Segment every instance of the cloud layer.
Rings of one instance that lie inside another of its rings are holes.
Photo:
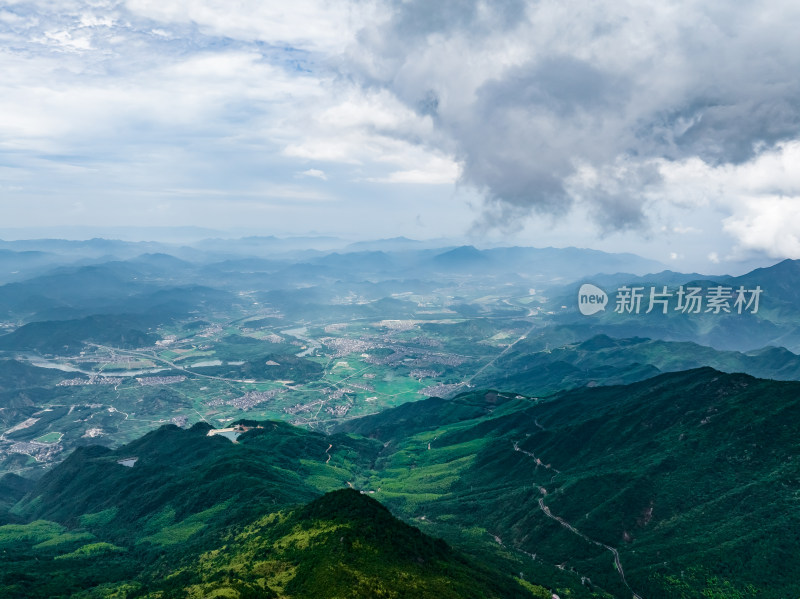
[[[677,1],[654,4],[584,1],[566,3],[550,0],[535,2],[429,2],[415,0],[397,3],[391,18],[362,32],[351,56],[365,82],[387,88],[421,114],[431,114],[462,166],[463,181],[486,191],[488,219],[511,222],[527,210],[560,216],[578,203],[591,213],[602,230],[648,227],[647,198],[664,185],[662,170],[666,164],[695,158],[710,166],[747,164],[784,142],[800,138],[800,44],[793,32],[800,21],[800,7],[792,2],[740,3]]]
[[[452,185],[475,192],[483,199],[477,230],[514,230],[529,222],[587,220],[600,236],[637,231],[646,238],[685,231],[711,231],[734,238],[740,250],[799,257],[800,188],[787,165],[797,158],[800,135],[800,42],[796,42],[800,5],[787,1],[729,3],[689,0],[646,3],[607,1],[439,0],[300,0],[279,6],[254,0],[232,3],[219,0],[13,0],[0,9],[0,192],[43,202],[59,190],[64,197],[84,195],[72,208],[90,211],[118,195],[136,199],[157,212],[172,202],[209,194],[241,204],[290,204],[298,199],[341,202],[344,212],[382,187]],[[438,210],[453,210],[450,191],[443,192]]]

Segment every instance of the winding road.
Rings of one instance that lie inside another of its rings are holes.
[[[540,497],[538,500],[539,507],[546,516],[556,521],[568,530],[588,542],[597,546],[602,547],[611,552],[614,557],[615,567],[624,585],[632,594],[632,599],[643,599],[630,586],[626,579],[618,550],[613,547],[589,537],[577,529],[572,525],[560,517],[553,514],[550,509],[544,503],[544,497]],[[539,459],[531,452],[520,449],[517,442],[513,442],[514,451],[520,452],[536,460],[537,465],[543,465]],[[541,493],[546,496],[546,490],[540,486]],[[548,464],[545,468],[551,468]]]

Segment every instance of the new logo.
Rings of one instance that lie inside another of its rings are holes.
[[[588,316],[604,310],[608,302],[608,295],[601,289],[594,285],[586,283],[581,286],[578,293],[578,304],[581,314]]]

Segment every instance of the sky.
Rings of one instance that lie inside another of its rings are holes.
[[[574,246],[639,253],[681,271],[722,272],[741,264],[800,256],[800,2],[773,0],[747,2],[678,0],[655,3],[596,0],[360,0],[269,2],[255,0],[0,0],[0,231],[118,229],[122,227],[194,227],[270,235],[333,234],[355,240],[397,236],[458,239],[478,245]]]

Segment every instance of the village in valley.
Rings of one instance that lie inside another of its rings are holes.
[[[186,427],[201,421],[222,430],[240,418],[259,420],[276,419],[323,432],[342,419],[358,417],[429,396],[450,397],[469,388],[468,377],[507,348],[530,323],[517,317],[530,315],[527,296],[509,313],[508,297],[483,298],[480,305],[489,317],[495,302],[501,313],[475,324],[449,308],[452,297],[444,294],[413,298],[420,313],[413,318],[361,318],[335,322],[289,321],[276,309],[254,305],[246,315],[217,314],[213,320],[207,315],[161,327],[154,332],[157,339],[150,347],[124,348],[90,342],[74,355],[11,354],[16,360],[47,375],[48,389],[36,415],[0,433],[0,470],[19,473],[47,466],[60,460],[71,448],[91,442],[116,447],[166,423]]]

